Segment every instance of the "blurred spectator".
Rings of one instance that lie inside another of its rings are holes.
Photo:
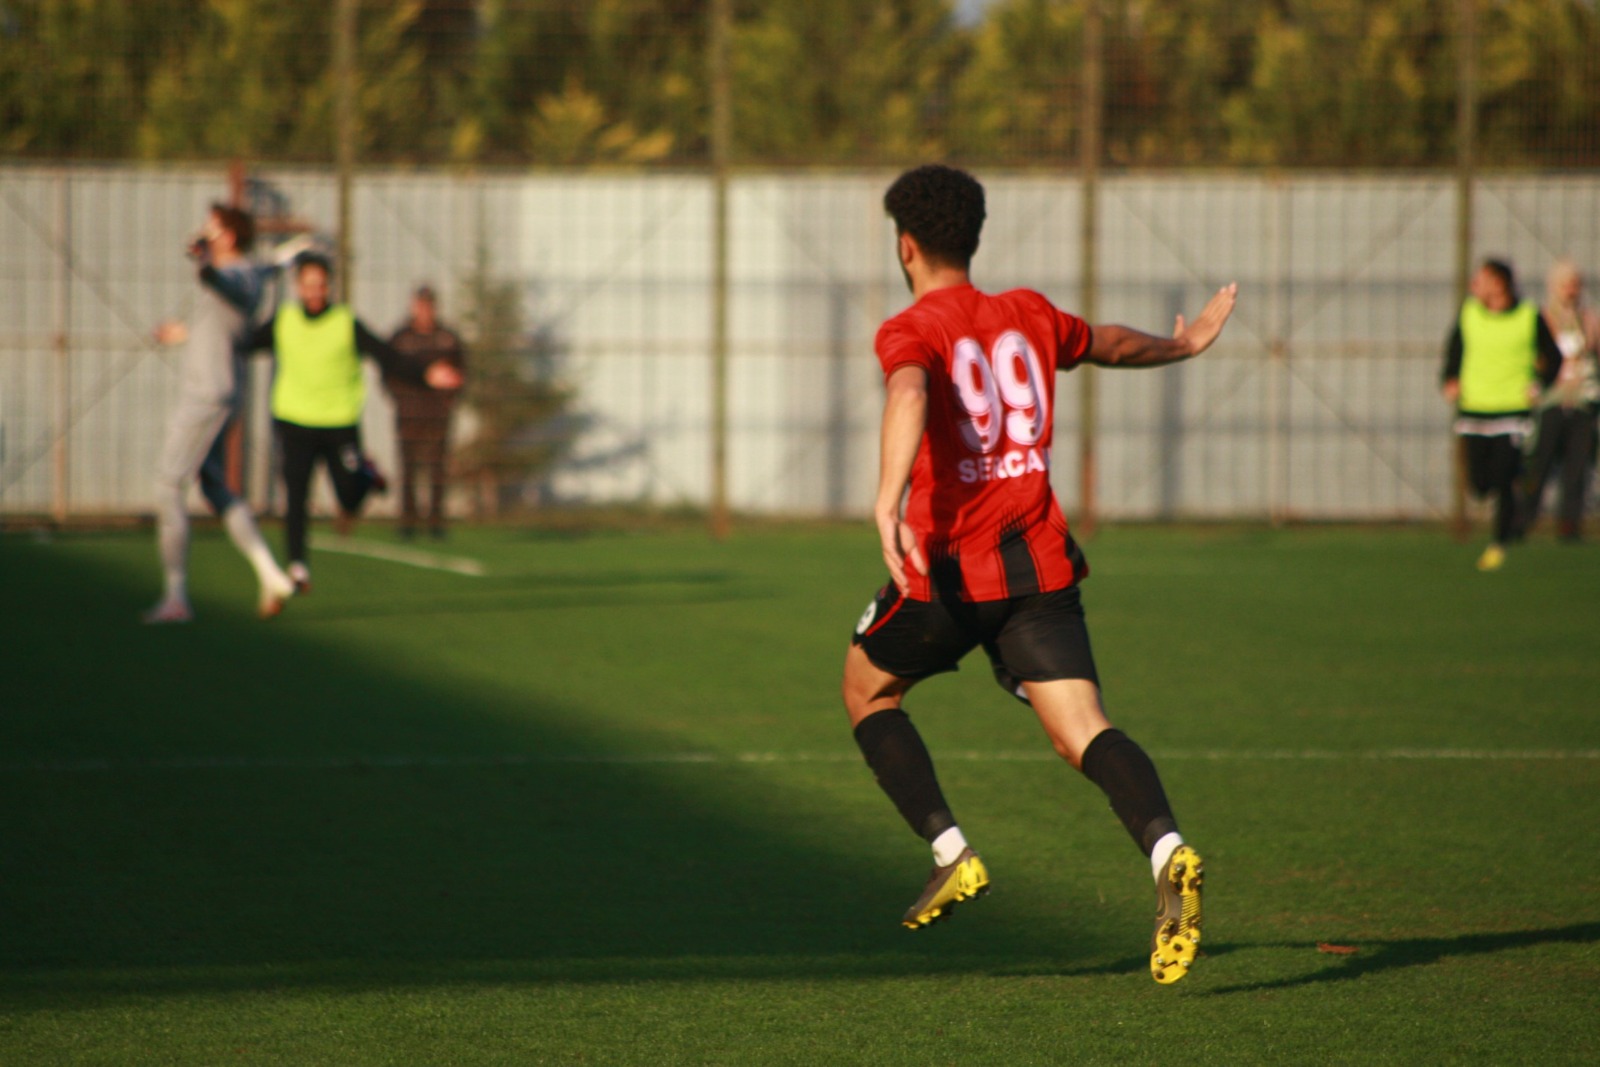
[[[384,369],[403,374],[398,353],[371,333],[346,305],[330,303],[331,263],[322,255],[308,254],[299,260],[296,272],[297,303],[285,304],[250,336],[249,350],[272,350],[277,361],[270,405],[280,446],[287,500],[285,518],[289,575],[300,593],[310,591],[307,524],[310,483],[319,459],[329,472],[340,509],[335,528],[345,534],[369,493],[386,489],[386,482],[362,451],[359,425],[365,401],[365,383],[360,361],[362,354],[376,359]],[[445,363],[437,363],[415,370],[416,382],[436,388],[459,388],[461,375]]]
[[[459,336],[438,319],[436,292],[425,284],[412,295],[409,321],[392,336],[390,343],[400,358],[400,373],[385,372],[384,383],[395,400],[401,464],[401,513],[398,531],[402,538],[413,538],[419,526],[417,482],[424,477],[428,484],[427,526],[431,537],[442,538],[445,533],[445,506],[448,483],[447,448],[451,413],[458,394],[415,384],[425,366],[441,361],[464,373],[466,352]]]
[[[1562,354],[1559,371],[1553,384],[1545,391],[1539,405],[1535,443],[1527,482],[1526,517],[1530,526],[1537,515],[1548,478],[1557,462],[1561,467],[1557,534],[1564,540],[1580,540],[1586,493],[1595,454],[1596,413],[1600,403],[1600,368],[1596,368],[1600,350],[1600,313],[1582,303],[1583,276],[1574,263],[1564,258],[1552,265],[1547,278],[1547,300],[1543,310],[1544,320]]]
[[[259,585],[258,613],[265,619],[277,615],[294,588],[261,536],[250,507],[227,487],[223,467],[227,432],[237,413],[246,338],[270,273],[278,265],[256,265],[247,258],[256,232],[251,215],[236,208],[214,203],[202,231],[190,241],[187,252],[196,263],[201,290],[191,322],[167,321],[156,328],[156,339],[163,344],[186,345],[180,372],[180,395],[170,417],[159,464],[156,502],[158,541],[164,584],[162,599],[142,617],[150,624],[184,623],[193,618],[187,591],[187,566],[190,535],[187,494],[196,477],[211,509],[219,516],[232,543],[253,566]]]
[[[1446,347],[1442,394],[1459,410],[1454,429],[1464,442],[1469,486],[1478,497],[1493,496],[1496,502],[1493,539],[1476,562],[1480,571],[1498,570],[1505,561],[1505,547],[1520,536],[1517,483],[1524,440],[1530,430],[1530,404],[1540,393],[1540,384],[1553,381],[1561,361],[1560,352],[1536,305],[1519,300],[1511,267],[1500,260],[1485,260],[1470,279],[1470,295],[1465,299]]]

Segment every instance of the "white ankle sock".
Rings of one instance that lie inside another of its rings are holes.
[[[260,533],[249,507],[241,501],[230,506],[223,515],[224,526],[233,544],[251,563],[262,586],[276,590],[290,584],[289,578],[278,565],[269,547]]]
[[[932,843],[932,847],[935,864],[942,867],[954,862],[968,845],[959,827],[951,827],[936,837]]]
[[[1174,851],[1184,843],[1181,835],[1176,832],[1169,832],[1160,838],[1154,845],[1151,855],[1151,862],[1153,877],[1159,881],[1167,863]]]

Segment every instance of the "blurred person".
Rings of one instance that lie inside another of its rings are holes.
[[[398,531],[402,538],[414,537],[418,527],[417,482],[426,477],[429,496],[426,526],[435,540],[445,536],[445,500],[448,486],[447,447],[451,414],[458,393],[414,384],[417,371],[440,360],[465,373],[465,349],[458,335],[438,320],[436,295],[431,286],[422,285],[412,294],[409,320],[390,338],[390,345],[399,355],[406,373],[385,373],[384,382],[396,405],[396,430],[401,456],[401,513]]]
[[[1582,301],[1583,276],[1572,260],[1562,259],[1553,264],[1547,276],[1547,299],[1541,314],[1562,355],[1556,378],[1540,399],[1525,497],[1526,524],[1530,529],[1538,514],[1547,480],[1557,462],[1561,467],[1557,536],[1572,542],[1581,539],[1586,492],[1592,471],[1596,441],[1596,412],[1600,405],[1600,314]]]
[[[1493,496],[1496,506],[1492,540],[1476,562],[1480,571],[1496,571],[1505,564],[1505,547],[1522,536],[1517,485],[1524,441],[1531,429],[1530,405],[1558,371],[1562,356],[1537,306],[1519,299],[1511,266],[1501,260],[1486,259],[1475,272],[1446,347],[1442,381],[1443,396],[1458,409],[1453,431],[1463,440],[1469,485],[1478,498]]]
[[[915,302],[879,328],[875,347],[888,389],[881,424],[880,480],[874,513],[890,578],[861,616],[847,652],[841,691],[854,736],[869,768],[904,820],[933,850],[933,871],[901,923],[916,930],[947,917],[954,905],[987,892],[989,873],[962,833],[939,786],[932,760],[902,701],[920,680],[956,668],[966,653],[981,645],[1002,688],[1033,708],[1058,754],[1103,791],[1137,847],[1149,859],[1159,906],[1149,955],[1152,977],[1166,985],[1186,974],[1201,938],[1202,858],[1182,837],[1155,767],[1142,747],[1108,722],[1078,589],[1089,570],[1049,486],[1055,375],[1085,361],[1110,367],[1158,366],[1197,356],[1217,339],[1236,302],[1236,285],[1220,289],[1191,324],[1178,316],[1174,336],[1162,338],[1120,326],[1090,326],[1029,289],[990,295],[972,286],[969,270],[985,216],[983,187],[967,173],[941,166],[923,166],[904,173],[887,190],[884,206],[896,225],[898,257]]]
[[[270,406],[279,443],[286,492],[285,523],[289,576],[298,592],[309,592],[311,585],[308,551],[308,504],[312,477],[319,460],[328,472],[340,508],[335,527],[344,535],[370,492],[386,490],[386,482],[362,450],[359,425],[365,402],[365,382],[360,357],[369,355],[387,372],[415,375],[415,382],[444,390],[460,387],[460,373],[441,360],[410,372],[390,345],[375,336],[345,305],[330,303],[331,262],[322,254],[308,253],[297,260],[295,279],[297,302],[287,303],[250,335],[248,350],[273,352],[276,363]]]
[[[164,588],[161,600],[142,617],[147,624],[186,623],[193,618],[187,587],[187,565],[191,534],[187,503],[188,490],[197,478],[207,504],[220,518],[230,540],[251,565],[258,581],[258,613],[263,619],[278,615],[295,588],[263,539],[250,508],[229,489],[224,476],[225,440],[239,406],[247,337],[270,275],[282,262],[258,265],[248,258],[256,234],[253,218],[245,211],[218,203],[211,206],[203,229],[186,250],[197,265],[201,291],[191,322],[167,321],[156,327],[156,339],[164,345],[184,344],[179,399],[169,419],[157,479],[157,529]],[[284,248],[285,256],[300,246],[298,242]]]

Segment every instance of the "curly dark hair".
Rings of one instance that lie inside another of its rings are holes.
[[[906,171],[889,187],[884,198],[885,211],[894,219],[898,232],[911,234],[928,258],[954,267],[967,268],[979,245],[979,235],[986,216],[984,190],[980,183],[964,171],[937,164],[928,164]]]

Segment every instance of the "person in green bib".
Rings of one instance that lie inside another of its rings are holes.
[[[1493,496],[1496,504],[1493,539],[1476,562],[1479,570],[1496,571],[1505,563],[1505,547],[1520,536],[1517,486],[1524,440],[1531,428],[1530,405],[1559,370],[1562,355],[1536,304],[1519,299],[1511,266],[1502,261],[1489,258],[1476,269],[1445,351],[1442,394],[1458,409],[1454,432],[1462,439],[1470,488],[1478,498]]]
[[[383,480],[361,449],[360,424],[367,390],[360,357],[373,357],[386,372],[441,390],[457,390],[463,382],[459,370],[441,359],[418,369],[368,329],[346,305],[330,303],[331,263],[322,254],[304,254],[297,262],[295,280],[298,303],[286,303],[250,337],[251,350],[270,351],[277,360],[269,405],[280,447],[286,494],[285,520],[289,576],[301,593],[309,591],[308,538],[308,502],[312,477],[319,460],[328,471],[340,509],[339,521],[345,525],[357,514],[370,491],[384,489]]]

